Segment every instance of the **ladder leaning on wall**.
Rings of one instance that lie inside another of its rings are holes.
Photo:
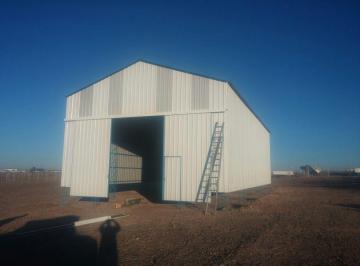
[[[219,187],[219,182],[221,165],[221,161],[223,145],[223,135],[224,123],[216,122],[214,128],[210,143],[209,149],[202,175],[197,194],[196,198],[196,202],[206,203],[205,215],[207,213],[208,205],[211,199],[212,193],[215,193],[216,198],[215,205],[215,211],[217,208],[217,199]]]

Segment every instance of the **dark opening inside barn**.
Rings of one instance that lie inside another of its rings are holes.
[[[122,118],[112,119],[110,159],[109,172],[109,193],[120,191],[133,190],[137,191],[150,200],[158,202],[162,200],[162,181],[163,147],[163,135],[164,119],[160,116],[155,117]]]

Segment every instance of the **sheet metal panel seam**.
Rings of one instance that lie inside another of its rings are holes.
[[[213,113],[223,113],[228,111],[228,109],[221,109],[223,110],[203,111],[191,112],[171,113],[162,113],[146,114],[126,115],[114,115],[110,116],[92,117],[84,118],[66,119],[65,117],[64,122],[80,121],[93,120],[111,119],[120,118],[126,118],[145,117],[164,116],[169,116],[188,115],[196,114]]]

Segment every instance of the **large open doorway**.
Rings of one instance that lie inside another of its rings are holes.
[[[155,117],[118,118],[112,119],[111,142],[110,166],[109,173],[109,191],[112,192],[128,190],[136,190],[151,201],[158,202],[162,200],[162,186],[163,152],[163,138],[164,118],[160,116]]]

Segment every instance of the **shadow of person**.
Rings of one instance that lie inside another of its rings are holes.
[[[4,235],[0,235],[0,265],[95,265],[97,254],[97,244],[96,240],[88,236],[78,234],[73,226],[73,222],[77,221],[79,217],[70,215],[52,219],[38,220],[31,221],[27,223],[21,228],[13,232]]]
[[[101,233],[101,237],[98,255],[98,265],[105,266],[111,266],[118,265],[118,256],[117,239],[117,235],[121,228],[117,222],[113,220],[108,220],[102,224],[99,228],[99,232]]]

